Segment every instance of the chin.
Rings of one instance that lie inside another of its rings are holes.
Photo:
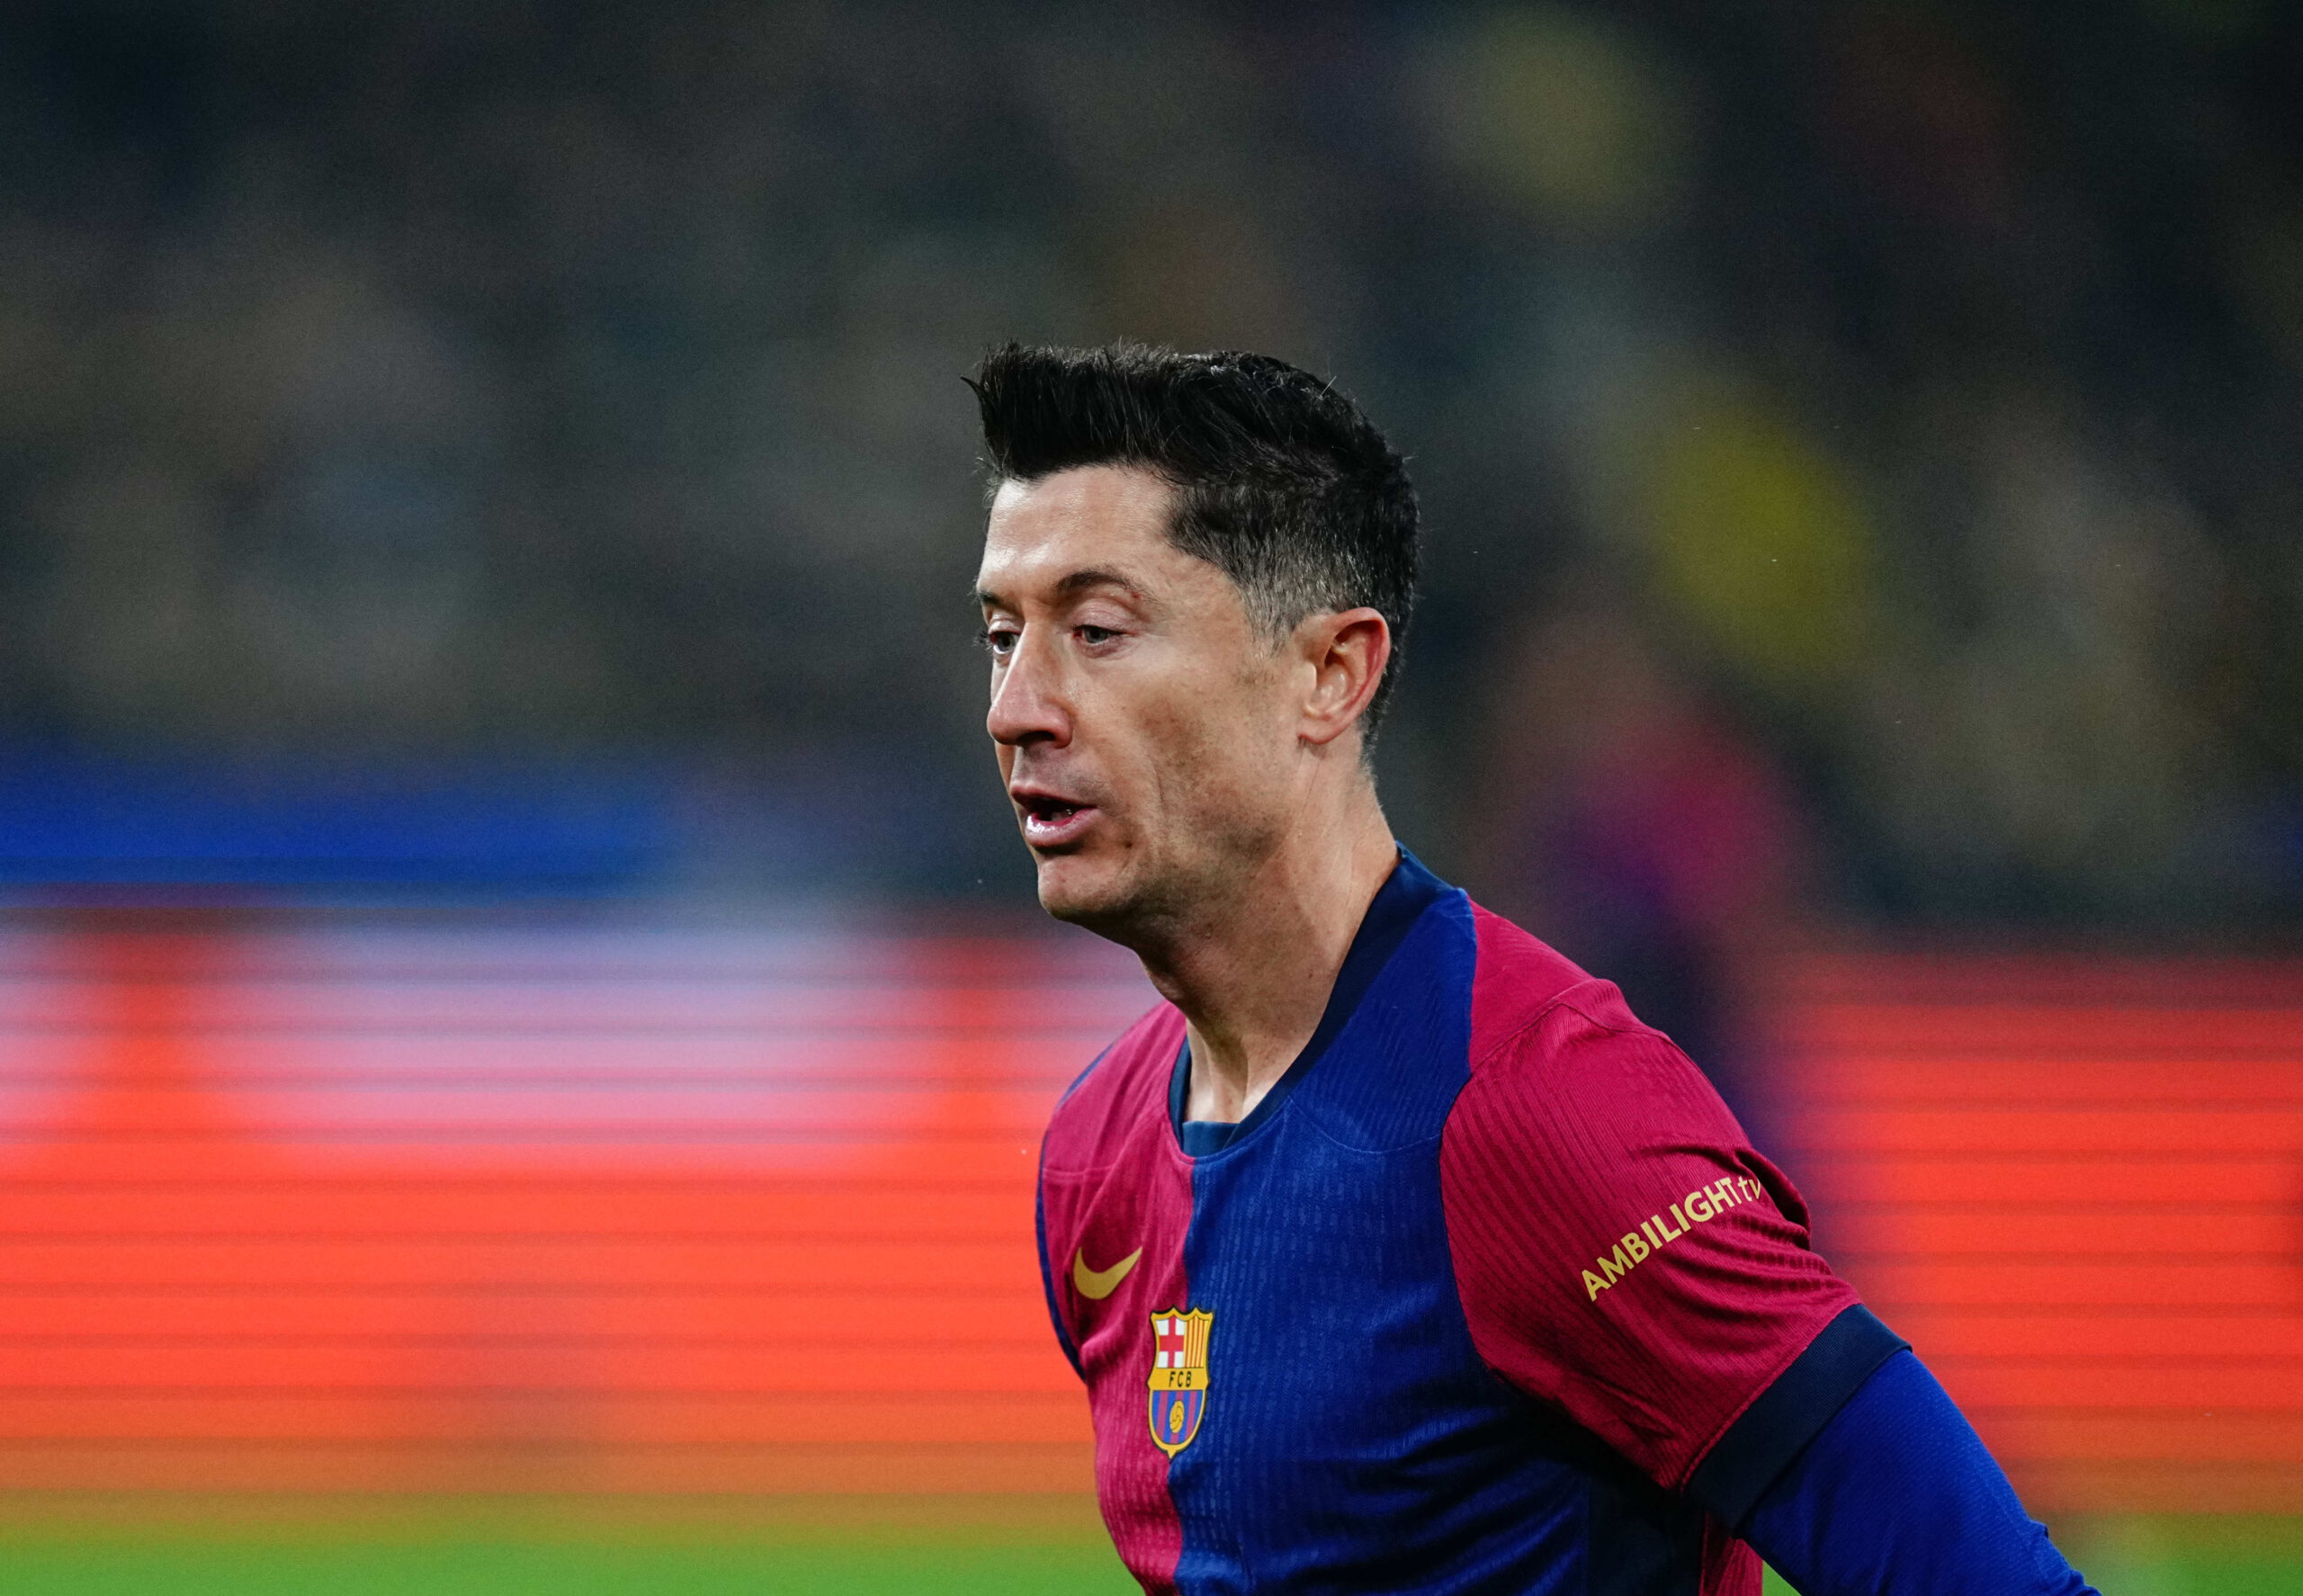
[[[1130,919],[1135,895],[1116,867],[1074,853],[1047,856],[1038,861],[1037,892],[1042,908],[1054,919],[1099,930]]]

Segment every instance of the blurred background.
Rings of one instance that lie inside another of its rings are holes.
[[[1689,1046],[1824,1213],[1820,1242],[1953,1385],[2040,1511],[2108,1592],[2272,1591],[2303,1581],[2303,13],[2266,0],[1717,4],[959,6],[17,0],[0,18],[0,1556],[19,1590],[1089,1590],[1121,1581],[1089,1502],[1085,1409],[1046,1332],[1029,1247],[1032,1151],[1053,1095],[1150,997],[1125,956],[1043,925],[986,747],[968,590],[981,519],[971,367],[1006,338],[1259,348],[1335,377],[1411,456],[1428,516],[1427,587],[1378,766],[1394,825],[1428,862],[1606,976]]]

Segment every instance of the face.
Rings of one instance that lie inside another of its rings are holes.
[[[1290,811],[1303,691],[1313,669],[1258,632],[1237,587],[1217,567],[1177,550],[1167,539],[1172,491],[1152,474],[1098,465],[1001,486],[990,512],[978,586],[991,660],[991,702],[987,723],[1024,838],[1036,862],[1040,901],[1051,913],[1119,937],[1162,916],[1187,916],[1271,851]]]

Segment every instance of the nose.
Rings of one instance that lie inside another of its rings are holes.
[[[1047,628],[1026,625],[1008,658],[994,664],[990,703],[987,717],[987,731],[997,743],[1014,748],[1045,742],[1060,748],[1069,742],[1071,731],[1070,709],[1062,688],[1061,666],[1047,637]]]

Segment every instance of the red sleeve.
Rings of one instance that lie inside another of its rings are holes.
[[[1665,1488],[1680,1489],[1720,1436],[1857,1296],[1809,1247],[1806,1209],[1788,1180],[1752,1149],[1707,1080],[1668,1039],[1633,1020],[1610,984],[1584,981],[1479,1055],[1443,1135],[1441,1170],[1447,1227],[1462,1302],[1481,1356],[1505,1379],[1591,1430]]]

